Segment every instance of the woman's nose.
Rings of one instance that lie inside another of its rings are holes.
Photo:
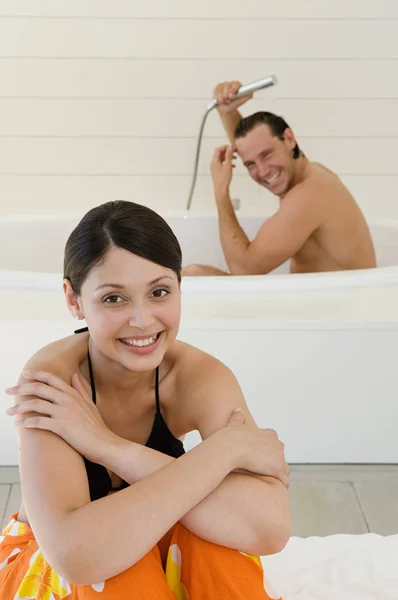
[[[129,325],[143,330],[148,329],[152,325],[154,321],[154,317],[152,312],[151,307],[145,304],[144,304],[134,306],[134,307],[130,315],[129,321]]]

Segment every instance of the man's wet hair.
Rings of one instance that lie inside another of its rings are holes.
[[[277,137],[283,141],[284,139],[284,134],[286,129],[290,128],[286,121],[282,117],[270,112],[261,111],[253,114],[240,120],[234,132],[234,138],[236,139],[244,137],[258,125],[263,124],[267,125],[270,129],[273,136]],[[302,153],[297,143],[293,149],[293,158],[297,160]]]

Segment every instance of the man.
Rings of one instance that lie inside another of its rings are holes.
[[[260,112],[243,119],[237,108],[252,96],[232,99],[241,85],[238,81],[220,83],[213,93],[218,103],[218,111],[231,144],[222,146],[215,150],[211,166],[211,171],[218,214],[220,237],[229,273],[204,265],[189,265],[183,269],[183,275],[244,275],[268,273],[290,259],[290,273],[304,273],[371,268],[376,266],[375,252],[368,226],[362,213],[351,194],[335,174],[321,164],[308,160],[299,147],[293,132],[282,118],[267,112]],[[280,206],[277,212],[263,224],[255,238],[250,242],[239,224],[232,205],[229,190],[233,171],[235,152],[240,156],[252,179],[279,197]]]

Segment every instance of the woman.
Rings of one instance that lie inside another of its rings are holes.
[[[43,348],[29,360],[17,386],[6,391],[16,398],[15,406],[7,411],[18,423],[23,504],[17,516],[13,515],[0,540],[0,600],[24,598],[116,599],[123,598],[168,599],[267,598],[259,555],[279,552],[289,539],[288,473],[283,447],[274,431],[257,429],[235,377],[222,363],[198,349],[176,340],[180,319],[181,249],[166,221],[150,209],[127,201],[108,202],[88,212],[69,237],[65,248],[64,289],[68,309],[76,319],[85,319],[88,327]],[[204,441],[185,455],[180,438],[196,428]]]

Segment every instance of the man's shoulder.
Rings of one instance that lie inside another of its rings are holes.
[[[322,183],[317,181],[315,177],[309,177],[295,184],[285,195],[281,203],[281,207],[296,206],[300,205],[302,208],[311,203],[318,197]]]
[[[322,199],[344,192],[346,189],[343,183],[335,173],[319,163],[309,163],[303,179],[289,190],[285,197],[291,201],[299,202],[305,204],[310,204],[314,202],[319,204]]]

